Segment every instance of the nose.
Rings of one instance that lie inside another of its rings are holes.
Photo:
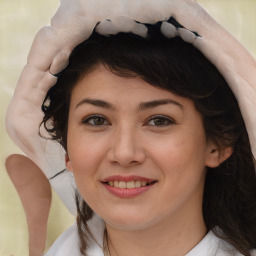
[[[146,154],[144,149],[142,143],[141,139],[136,128],[134,129],[128,127],[118,128],[117,130],[112,136],[108,153],[107,157],[110,162],[125,167],[133,166],[138,165],[144,162],[146,157]]]

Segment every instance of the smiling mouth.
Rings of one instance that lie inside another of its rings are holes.
[[[109,177],[102,181],[102,183],[109,192],[115,196],[116,196],[122,199],[131,199],[143,194],[144,194],[152,188],[157,181],[157,180],[150,179],[138,176],[134,176],[134,175],[126,177],[124,176],[117,175]]]
[[[144,187],[152,185],[157,181],[148,182],[143,180],[144,181],[138,180],[134,181],[130,181],[126,182],[127,181],[122,181],[114,180],[116,181],[111,181],[103,182],[107,185],[111,187],[119,188],[124,189],[131,189]]]

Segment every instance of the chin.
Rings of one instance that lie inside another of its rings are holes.
[[[132,214],[127,214],[127,212],[124,214],[112,214],[108,216],[104,216],[102,217],[106,223],[108,225],[116,229],[118,229],[130,231],[135,231],[142,230],[148,227],[154,223],[154,222],[151,215],[150,219],[149,216],[142,215],[137,212]]]

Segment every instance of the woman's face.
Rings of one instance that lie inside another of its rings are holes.
[[[213,144],[207,142],[201,117],[191,100],[176,95],[168,91],[154,87],[138,77],[129,78],[116,76],[101,65],[99,65],[77,83],[72,92],[68,124],[68,133],[67,137],[68,153],[66,160],[67,168],[73,172],[79,191],[89,206],[111,226],[122,229],[141,229],[173,220],[194,221],[202,218],[202,198],[205,176],[205,166],[211,166],[215,164],[212,154]]]

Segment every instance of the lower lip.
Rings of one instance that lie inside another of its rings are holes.
[[[108,184],[104,183],[103,184],[109,192],[113,194],[118,197],[123,198],[133,198],[142,194],[146,192],[150,189],[152,188],[152,186],[156,183],[153,183],[144,187],[135,188],[131,189],[125,189],[109,186]]]

